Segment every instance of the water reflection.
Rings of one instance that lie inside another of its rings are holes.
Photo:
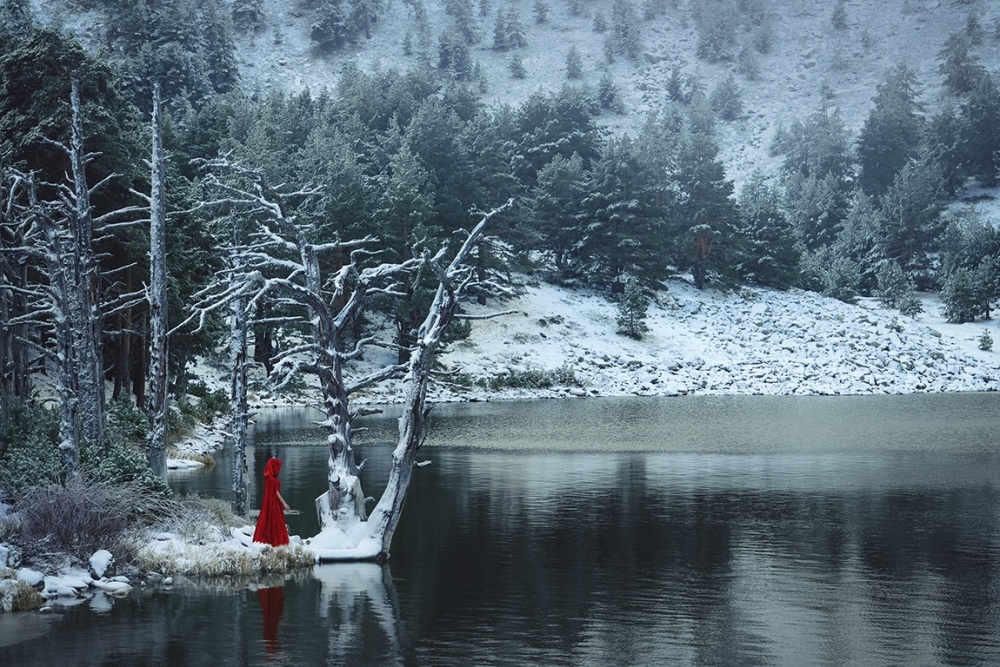
[[[263,642],[265,651],[269,654],[274,654],[280,652],[280,644],[278,638],[278,631],[284,608],[284,586],[258,588],[258,599],[260,604],[263,622]]]
[[[708,414],[747,415],[759,404],[730,401],[573,402],[567,409],[581,447],[569,452],[560,439],[572,437],[555,404],[486,406],[478,429],[474,405],[441,411],[424,454],[434,462],[416,471],[389,565],[326,565],[299,576],[261,582],[231,581],[138,592],[99,617],[83,608],[59,612],[45,641],[16,643],[0,649],[0,663],[35,665],[71,654],[77,664],[228,664],[491,665],[765,665],[1000,664],[1000,457],[992,439],[1000,395],[976,395],[813,403],[789,400],[787,412],[816,421],[819,435],[808,437],[808,426],[787,427],[781,402],[759,403],[761,414],[774,417],[708,427],[717,443],[695,432]],[[278,427],[258,433],[258,450],[271,446],[284,461],[282,494],[312,522],[307,508],[324,484],[326,447],[306,445],[310,417],[293,426],[290,445]],[[376,496],[388,470],[388,419],[372,420],[371,438],[358,450],[371,461],[362,472],[366,490]],[[270,621],[257,589],[281,586],[285,597],[275,638],[280,650],[267,652]],[[653,422],[618,428],[616,437],[629,443],[600,451],[612,428],[594,424],[614,419],[615,408]],[[519,446],[526,429],[540,439],[535,451]],[[556,439],[544,440],[546,419]]]
[[[354,664],[364,655],[366,663],[374,655],[378,656],[379,664],[403,664],[407,647],[396,592],[388,566],[364,563],[319,565],[314,571],[314,577],[321,585],[317,612],[326,622],[329,637],[327,665]],[[377,631],[368,626],[372,619],[376,622]]]

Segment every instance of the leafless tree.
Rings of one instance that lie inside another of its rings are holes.
[[[348,241],[310,239],[311,230],[296,221],[291,203],[316,194],[307,188],[288,193],[271,185],[263,174],[222,158],[205,163],[207,188],[216,194],[203,207],[224,214],[232,225],[247,225],[243,233],[235,233],[228,273],[201,292],[188,320],[203,326],[208,316],[230,309],[234,323],[266,298],[279,299],[286,308],[297,310],[310,332],[303,342],[278,353],[271,377],[279,386],[306,372],[319,378],[329,446],[328,489],[316,502],[322,526],[356,537],[355,547],[364,541],[368,550],[348,549],[344,559],[385,557],[398,520],[427,415],[426,398],[434,356],[463,295],[476,279],[475,269],[464,262],[481,241],[488,220],[509,206],[510,202],[485,214],[452,255],[445,246],[435,253],[415,251],[412,258],[396,263],[376,263],[378,239],[372,236]],[[405,376],[407,395],[389,485],[369,520],[353,448],[350,395],[379,382]],[[376,341],[374,337],[352,338],[353,325],[374,295],[403,296],[402,287],[417,272],[431,272],[440,283],[407,363],[386,365],[358,377],[351,376],[348,364],[361,357],[365,348]],[[232,326],[234,348],[245,348],[247,324]],[[332,264],[334,268],[328,277],[322,271]]]

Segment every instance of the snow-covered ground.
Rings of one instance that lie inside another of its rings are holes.
[[[864,300],[855,306],[798,289],[788,292],[746,287],[731,292],[699,291],[685,281],[675,279],[648,309],[648,332],[638,341],[616,333],[617,306],[598,294],[542,284],[527,285],[522,296],[502,307],[519,311],[513,315],[473,322],[472,336],[456,343],[441,358],[447,369],[461,373],[464,382],[439,382],[432,394],[432,400],[477,400],[572,396],[667,396],[693,394],[864,394],[995,390],[1000,388],[1000,355],[977,349],[983,330],[998,334],[995,323],[946,324],[935,296],[924,295],[925,313],[915,320],[879,306],[874,300]],[[497,392],[467,381],[486,380],[512,371],[551,370],[562,367],[571,370],[577,382],[545,389],[507,388]],[[362,397],[369,402],[392,402],[402,393],[394,383]],[[488,307],[469,307],[470,314],[488,313]],[[378,360],[376,355],[369,355],[369,364]]]

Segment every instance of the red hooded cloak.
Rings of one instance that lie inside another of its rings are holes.
[[[278,546],[289,544],[289,538],[281,504],[277,496],[280,491],[280,482],[277,477],[283,462],[273,457],[266,463],[264,473],[264,488],[260,512],[255,531],[253,541]]]

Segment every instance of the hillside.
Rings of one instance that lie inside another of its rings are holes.
[[[991,74],[1000,70],[1000,40],[993,35],[1000,16],[1000,4],[983,0],[904,0],[884,4],[855,0],[845,3],[846,28],[834,29],[831,19],[834,3],[796,0],[771,0],[761,3],[772,45],[768,53],[754,52],[759,74],[752,79],[737,74],[745,109],[737,120],[717,125],[728,175],[739,185],[756,168],[773,175],[777,159],[767,153],[776,130],[823,107],[839,110],[848,130],[856,134],[867,114],[876,90],[889,66],[903,62],[914,72],[922,88],[921,100],[929,113],[938,107],[942,94],[938,55],[948,35],[964,30],[973,15],[986,35],[974,52]],[[470,47],[472,59],[480,64],[485,83],[484,102],[516,105],[538,90],[554,91],[566,84],[566,55],[572,46],[580,52],[583,68],[582,82],[595,88],[605,68],[611,71],[624,104],[625,114],[605,113],[600,122],[613,131],[634,130],[668,99],[667,86],[673,67],[702,81],[706,93],[738,67],[733,60],[709,62],[697,55],[698,35],[692,16],[694,0],[663,3],[665,13],[639,23],[642,54],[636,62],[619,57],[609,67],[604,52],[605,34],[594,32],[594,15],[612,16],[612,0],[587,0],[575,17],[567,0],[551,1],[545,23],[537,23],[528,0],[513,2],[524,29],[528,46],[518,50],[526,71],[525,79],[512,78],[509,66],[512,52],[491,49],[494,15],[501,2],[474,2],[478,42]],[[334,88],[344,64],[352,61],[364,68],[408,70],[417,64],[419,46],[407,57],[402,44],[414,26],[413,3],[391,0],[382,19],[373,27],[371,39],[324,55],[310,41],[310,14],[294,4],[281,0],[263,0],[265,24],[258,32],[235,36],[242,85],[246,92],[320,90]],[[101,48],[107,27],[99,11],[82,11],[66,0],[32,0],[42,19],[64,27],[92,48]],[[438,38],[454,25],[442,0],[425,2],[433,42],[427,58],[436,63]],[[753,36],[743,29],[732,50],[750,45]],[[489,15],[480,16],[481,3],[488,5]]]

